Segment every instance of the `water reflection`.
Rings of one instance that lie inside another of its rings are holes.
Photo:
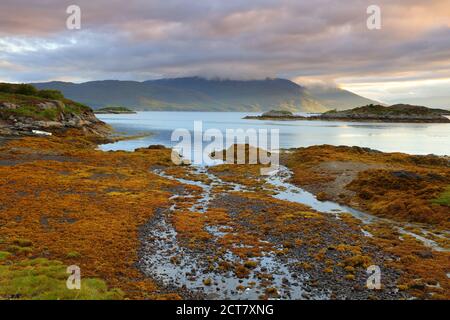
[[[386,152],[403,152],[413,154],[427,154],[450,155],[450,124],[384,123],[309,121],[270,121],[248,120],[241,118],[252,113],[225,112],[140,112],[136,114],[118,115],[98,115],[100,119],[110,124],[119,132],[134,134],[151,131],[153,135],[135,140],[123,141],[117,143],[102,146],[102,150],[133,150],[138,147],[143,147],[153,144],[162,144],[170,147],[176,144],[170,141],[172,131],[177,128],[184,128],[192,130],[194,121],[203,121],[203,129],[215,128],[225,131],[225,129],[280,129],[280,148],[302,147],[321,144],[343,145],[367,147]]]

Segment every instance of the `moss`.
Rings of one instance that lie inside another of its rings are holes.
[[[69,290],[65,284],[69,275],[66,271],[66,266],[59,261],[49,260],[42,258],[37,259],[24,260],[7,265],[0,265],[0,298],[7,299],[27,299],[38,300],[59,299],[63,300],[76,299],[92,299],[96,300],[113,299],[121,299],[123,295],[119,290],[109,290],[104,282],[98,279],[81,279],[81,290]]]
[[[244,262],[244,266],[249,269],[253,269],[257,267],[258,263],[257,261],[247,260],[249,261]]]
[[[0,251],[0,261],[7,259],[11,254],[10,252],[2,251]]]
[[[265,294],[272,297],[277,297],[278,295],[278,291],[277,289],[273,287],[270,287],[265,289]]]
[[[11,246],[9,262],[31,254],[45,253],[48,259],[59,259],[68,265],[73,264],[74,258],[67,257],[67,254],[76,250],[82,258],[75,260],[82,270],[82,277],[96,277],[107,280],[110,287],[119,288],[125,292],[127,298],[137,299],[160,298],[165,295],[157,292],[156,285],[151,279],[143,277],[134,264],[138,259],[138,227],[153,217],[154,208],[167,206],[169,202],[170,192],[163,191],[178,184],[165,180],[151,173],[148,168],[158,162],[171,163],[169,149],[129,153],[121,152],[107,153],[95,150],[95,145],[81,137],[26,137],[22,139],[13,140],[0,146],[0,158],[14,160],[17,154],[14,150],[20,150],[20,157],[31,157],[34,162],[10,166],[0,166],[2,221],[14,221],[17,216],[26,212],[26,216],[18,223],[0,223],[0,235],[6,242],[0,246],[0,250],[5,251]],[[67,158],[80,160],[73,162],[48,161],[37,157],[47,155],[63,154]],[[105,190],[115,189],[119,183],[124,190],[130,191],[134,195],[122,194],[113,197],[107,196]],[[13,243],[13,239],[28,239],[33,243],[33,247],[21,247]],[[91,179],[93,170],[107,174],[101,179]],[[35,191],[34,196],[19,196],[19,194],[30,194],[30,189]],[[90,173],[82,177],[77,173]],[[77,222],[72,224],[66,220],[70,219]],[[48,226],[51,230],[46,232]]]
[[[400,291],[404,291],[408,290],[408,285],[404,285],[401,284],[397,285],[397,287]]]
[[[67,258],[72,259],[78,258],[81,257],[80,253],[79,253],[75,251],[70,251],[72,252],[68,252],[66,256]]]
[[[6,117],[13,115],[28,117],[40,120],[55,120],[57,119],[58,111],[57,109],[52,109],[40,110],[36,107],[32,105],[22,105],[17,108],[18,109],[13,109],[3,110],[2,113]]]
[[[354,255],[356,256],[349,257],[344,260],[344,264],[347,266],[358,267],[365,267],[369,266],[371,262],[371,258],[369,256],[363,255]]]
[[[17,245],[12,245],[8,247],[8,251],[15,254],[20,255],[26,255],[32,253],[32,248],[28,247],[24,247]]]
[[[355,280],[355,275],[351,274],[346,274],[344,278],[351,281]]]
[[[333,273],[333,268],[329,267],[330,268],[326,268],[322,271],[325,273]]]
[[[238,278],[247,278],[249,276],[250,272],[246,267],[242,265],[239,265],[235,267],[235,273]]]
[[[300,268],[306,270],[308,270],[312,269],[312,265],[310,263],[306,262],[300,262],[295,265]]]
[[[441,194],[438,198],[432,201],[432,203],[438,204],[444,206],[449,206],[450,208],[450,185],[446,190],[446,191]]]
[[[31,241],[27,239],[15,239],[11,242],[13,242],[13,244],[21,247],[31,247],[32,245],[32,241]]]
[[[355,268],[352,266],[347,266],[343,269],[346,271],[351,273],[355,272]]]

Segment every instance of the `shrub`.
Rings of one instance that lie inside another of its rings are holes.
[[[57,90],[40,90],[37,94],[39,97],[47,99],[60,100],[64,99],[64,95],[59,91]]]
[[[34,96],[38,94],[38,90],[33,86],[28,84],[18,84],[14,93],[19,94],[25,95]]]

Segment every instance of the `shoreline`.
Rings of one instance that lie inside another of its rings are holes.
[[[365,299],[375,293],[379,299],[399,299],[413,295],[426,298],[427,287],[418,291],[407,272],[400,278],[397,270],[404,270],[404,265],[387,263],[385,259],[392,256],[405,257],[415,251],[428,256],[430,250],[412,237],[399,240],[392,228],[377,224],[367,225],[345,214],[338,219],[331,213],[320,212],[304,204],[273,198],[272,193],[283,191],[277,187],[261,188],[258,174],[258,167],[246,165],[219,165],[197,172],[194,166],[174,166],[170,161],[171,148],[141,148],[132,152],[107,152],[95,149],[97,144],[87,144],[82,138],[54,137],[26,137],[1,144],[0,174],[7,183],[0,189],[3,211],[8,223],[0,226],[5,241],[0,250],[7,250],[16,236],[32,242],[32,256],[59,260],[66,264],[79,264],[86,275],[106,280],[109,288],[120,288],[126,298],[202,298],[201,292],[211,294],[219,287],[221,296],[238,297],[247,289],[257,298],[310,299],[316,297]],[[316,146],[289,150],[282,156],[296,164],[299,152],[312,159],[335,156],[350,160],[358,156],[363,163],[372,163],[372,154],[382,158],[435,163],[439,157],[416,156],[370,152],[362,148]],[[384,265],[387,288],[379,293],[365,291],[365,266],[369,263]],[[166,287],[167,275],[156,273],[147,262],[157,258],[156,262],[168,268],[179,268],[188,273],[194,287],[183,290],[180,279],[173,278]],[[310,176],[314,184],[333,185],[305,167],[300,171],[291,165],[294,182],[303,187],[309,184],[295,179]],[[427,262],[441,263],[449,254],[432,250],[432,258],[419,258],[414,264],[429,272]],[[286,276],[288,283],[275,275],[279,272],[296,276],[309,275],[308,282]],[[190,263],[183,267],[181,252],[189,252]],[[443,285],[441,271],[437,267],[432,276]],[[23,261],[26,256],[12,254],[11,263]],[[324,287],[331,287],[335,295],[322,296]],[[18,220],[17,207],[28,212]],[[31,185],[37,196],[27,195]],[[107,229],[99,222],[105,219],[109,221]],[[238,183],[244,186],[233,191],[232,185]],[[387,241],[385,235],[390,234],[387,247],[379,246]],[[348,166],[332,167],[346,172]],[[444,245],[444,239],[430,238]],[[222,280],[229,284],[226,288],[220,285]],[[373,238],[367,237],[361,230],[371,234]],[[267,261],[263,252],[271,253]],[[304,295],[295,288],[305,289]],[[395,245],[395,253],[388,248]],[[319,164],[312,167],[328,168]],[[324,171],[324,176],[335,176]]]
[[[354,122],[361,122],[384,123],[424,123],[424,124],[428,123],[439,124],[439,123],[448,124],[450,123],[450,119],[445,120],[443,119],[439,121],[434,120],[412,119],[389,119],[367,118],[332,118],[316,116],[305,117],[301,116],[285,117],[273,117],[251,116],[247,116],[241,119],[254,120],[259,120],[282,121],[319,121]]]

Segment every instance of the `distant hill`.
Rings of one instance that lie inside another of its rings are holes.
[[[311,91],[306,88],[286,79],[245,80],[213,80],[196,77],[181,78],[152,80],[142,82],[109,80],[87,82],[79,84],[64,82],[33,83],[37,88],[59,90],[67,97],[86,104],[94,108],[99,108],[114,105],[120,105],[135,110],[199,111],[267,111],[275,108],[296,112],[322,112],[331,109],[338,109],[349,108],[374,102],[343,90],[338,90],[332,94],[321,92],[315,97],[316,90]],[[339,102],[333,106],[332,99]]]

